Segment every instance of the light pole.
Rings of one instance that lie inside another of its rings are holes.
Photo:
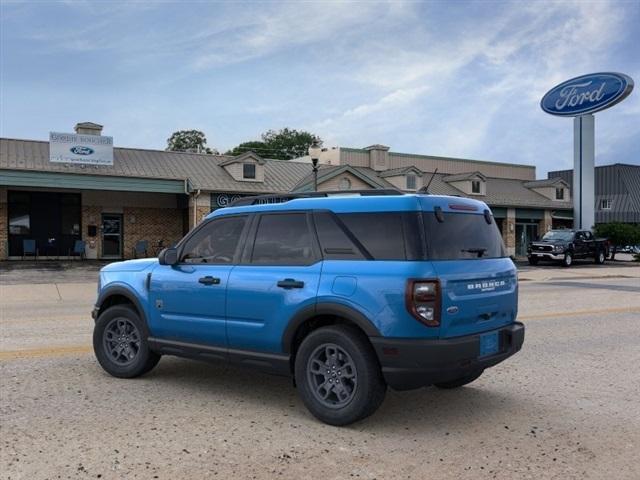
[[[308,150],[309,156],[310,156],[313,168],[314,182],[314,191],[317,192],[318,188],[318,166],[319,158],[321,151],[321,144],[318,140],[314,140]]]

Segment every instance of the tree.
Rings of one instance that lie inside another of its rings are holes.
[[[207,141],[204,132],[197,130],[181,130],[173,133],[169,139],[167,139],[167,151],[191,152],[198,153],[205,153],[210,154],[217,153],[217,151],[213,150],[206,145]]]
[[[612,246],[611,257],[612,261],[615,257],[618,246],[635,245],[640,243],[640,225],[627,224],[618,222],[613,222],[609,223],[595,225],[595,230],[596,236],[608,238]]]
[[[255,141],[245,142],[232,149],[227,152],[228,155],[237,155],[252,150],[259,155],[263,157],[285,160],[301,157],[307,155],[309,148],[315,140],[321,144],[321,139],[317,136],[311,133],[304,131],[298,131],[294,129],[285,128],[278,131],[270,130],[261,135],[262,141]]]

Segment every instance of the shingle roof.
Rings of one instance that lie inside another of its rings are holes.
[[[568,185],[565,181],[558,177],[546,179],[531,181],[524,183],[524,186],[528,188],[534,188],[549,187],[554,186],[558,184],[562,184],[568,187]]]
[[[572,209],[572,203],[556,201],[550,199],[524,186],[523,180],[486,177],[486,195],[482,196],[476,195],[472,197],[483,201],[488,204],[494,206],[517,207],[535,207],[561,209]],[[464,193],[452,186],[445,180],[451,176],[439,174],[436,174],[429,188],[429,193],[440,195],[464,195]],[[430,174],[426,173],[428,179]]]
[[[396,189],[396,187],[385,180],[379,177],[375,171],[369,168],[363,167],[355,167],[348,165],[335,166],[325,165],[320,165],[318,173],[318,183],[321,183],[346,172],[350,173],[360,178],[367,183],[369,183],[373,188],[377,187],[383,189]],[[310,173],[299,181],[293,188],[294,191],[305,191],[311,189],[313,185],[313,173]]]
[[[444,175],[444,181],[449,182],[455,182],[459,181],[470,180],[478,177],[482,179],[486,179],[485,175],[478,171],[470,172],[448,175]]]
[[[407,166],[409,167],[404,167],[384,170],[378,173],[379,177],[389,177],[396,176],[405,175],[410,172],[415,172],[418,176],[422,176],[424,172],[423,172],[418,168],[414,166]]]
[[[264,164],[265,170],[264,182],[238,182],[219,164],[233,157],[226,156],[129,148],[114,148],[114,166],[73,165],[49,162],[49,143],[45,141],[23,140],[0,138],[0,169],[42,171],[90,175],[123,176],[127,177],[189,180],[192,186],[197,189],[216,191],[270,193],[289,192],[311,169],[309,164],[277,160],[269,160]]]

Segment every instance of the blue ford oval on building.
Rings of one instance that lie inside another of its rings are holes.
[[[279,198],[280,203],[266,203],[263,197],[247,197],[211,214],[174,247],[164,250],[158,258],[112,263],[101,270],[98,297],[92,317],[96,320],[93,340],[96,357],[105,370],[116,377],[132,378],[150,371],[165,354],[210,361],[227,361],[293,377],[306,407],[321,421],[334,425],[346,425],[371,415],[382,403],[388,386],[401,391],[431,385],[443,388],[457,388],[476,380],[484,371],[519,351],[524,341],[524,326],[516,321],[518,290],[516,268],[506,253],[491,212],[484,202],[456,197],[400,194],[395,191],[366,191],[339,195],[325,192]]]

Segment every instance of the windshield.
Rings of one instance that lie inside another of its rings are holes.
[[[433,212],[425,212],[423,215],[428,258],[432,260],[450,260],[488,258],[498,258],[506,256],[503,240],[494,220],[489,225],[483,215],[463,213],[443,213],[443,222],[439,222]]]
[[[573,232],[569,231],[549,231],[543,236],[542,240],[554,240],[571,241],[573,238]]]

